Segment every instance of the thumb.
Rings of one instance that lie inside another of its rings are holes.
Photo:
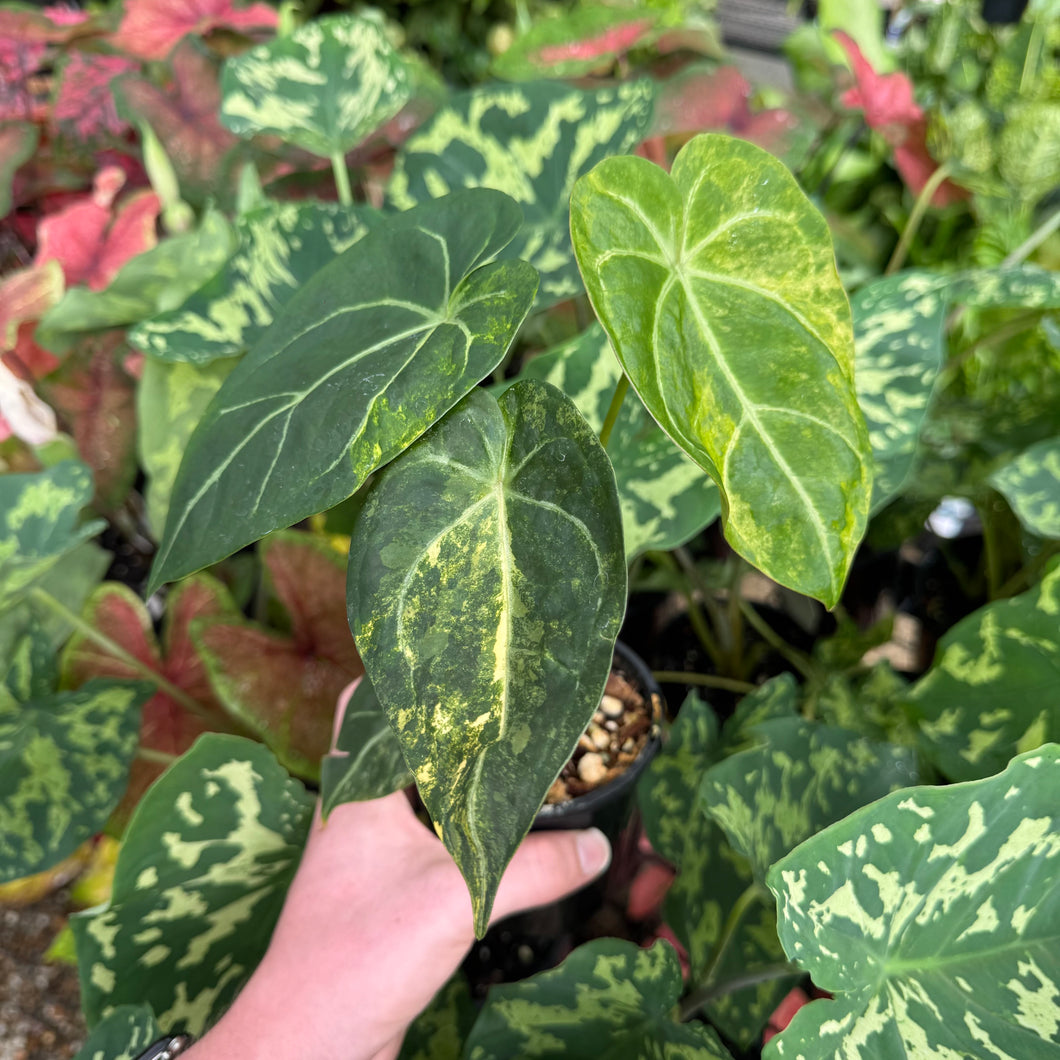
[[[556,901],[586,885],[606,869],[611,859],[611,845],[603,833],[594,828],[582,831],[537,832],[529,835],[516,852],[501,881],[491,919],[498,920],[518,912]]]

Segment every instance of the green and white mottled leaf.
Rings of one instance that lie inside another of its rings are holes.
[[[221,123],[243,138],[261,133],[272,134],[322,157],[345,154],[401,109],[411,94],[406,63],[392,46],[380,22],[353,14],[342,14],[305,23],[292,32],[228,60],[222,75]]]
[[[367,496],[352,534],[348,587],[349,620],[360,654],[437,830],[469,884],[478,935],[484,932],[500,876],[595,710],[610,669],[613,647],[625,606],[626,575],[617,492],[610,463],[591,430],[570,400],[546,383],[518,381],[497,400],[478,389],[380,476]]]
[[[968,270],[953,277],[950,295],[953,301],[976,308],[1017,308],[1026,310],[1037,309],[1060,309],[1060,274],[1029,263],[1015,266]]]
[[[50,695],[55,688],[59,675],[58,661],[49,639],[40,624],[33,617],[28,617],[23,632],[15,637],[13,647],[7,658],[0,658],[0,709],[7,711],[17,711],[16,705]]]
[[[954,625],[941,639],[932,668],[909,691],[907,698],[919,720],[923,749],[944,775],[956,781],[977,779],[1001,769],[1012,755],[1060,738],[1060,564],[1056,563],[1037,586],[1018,596],[988,604]]]
[[[361,238],[377,218],[376,212],[366,207],[347,208],[333,203],[303,202],[269,202],[240,217],[236,223],[238,248],[219,273],[176,309],[153,317],[132,329],[128,340],[138,349],[163,360],[202,363],[245,353],[282,311],[294,293],[318,271]]]
[[[771,870],[767,881],[777,897],[783,947],[835,1000],[817,1000],[799,1011],[788,1029],[766,1047],[766,1058],[889,1060],[893,1058],[1051,1060],[1060,1057],[1060,748],[1052,745],[1017,757],[1002,774],[982,781],[945,787],[920,787],[895,793],[859,811],[799,846]]]
[[[519,261],[489,262],[509,241],[519,225],[519,208],[504,195],[483,189],[461,193],[388,219],[308,281],[285,306],[283,313],[227,378],[191,438],[174,487],[165,533],[154,565],[149,589],[212,563],[271,532],[323,511],[352,495],[370,474],[402,451],[498,365],[532,303],[537,282],[531,266]]]
[[[608,159],[579,181],[570,204],[573,242],[588,294],[632,385],[662,428],[720,485],[726,536],[735,549],[779,583],[835,605],[867,519],[870,488],[869,443],[854,389],[854,354],[849,306],[838,278],[828,226],[778,160],[754,145],[720,135],[701,135],[679,153],[670,176],[647,160],[632,157]]]
[[[797,718],[782,718],[757,724],[753,732],[760,745],[732,755],[710,768],[703,776],[699,795],[704,811],[724,829],[735,850],[750,860],[756,878],[763,881],[770,866],[796,845],[865,804],[919,779],[914,751],[866,739],[855,733]]]
[[[124,1005],[117,1008],[92,1031],[74,1060],[137,1060],[151,1044],[160,1038],[162,1033],[149,1006],[143,1005]]]
[[[477,1014],[467,981],[459,970],[442,988],[424,1011],[415,1019],[406,1032],[398,1060],[463,1060],[464,1045]]]
[[[409,786],[414,779],[403,758],[399,741],[390,726],[369,678],[364,676],[348,704],[335,745],[335,752],[323,758],[321,770],[321,789],[322,811],[325,818],[337,806],[345,802],[369,800],[381,797]]]
[[[207,733],[150,788],[134,812],[118,857],[111,898],[106,907],[73,916],[84,1013],[91,1027],[122,1005],[148,1003],[165,1033],[199,1033],[225,1010],[263,955],[299,860],[311,820],[312,800],[299,783],[291,779],[264,746],[238,737]]]
[[[0,883],[47,869],[72,853],[79,845],[101,829],[126,787],[129,766],[136,749],[140,724],[140,709],[155,690],[148,684],[93,679],[74,692],[54,692],[21,702],[9,693],[0,697]]]
[[[646,549],[668,550],[683,544],[720,515],[720,498],[712,480],[662,432],[635,394],[627,394],[606,446],[618,483],[627,563]],[[541,379],[561,388],[572,400],[597,434],[603,425],[613,394],[622,374],[603,329],[596,322],[581,335],[555,349],[534,357],[521,372],[521,378]]]
[[[514,1057],[574,1060],[609,1060],[613,1058],[658,1058],[662,1060],[729,1060],[729,1055],[713,1033],[702,1025],[677,1023],[672,1012],[682,992],[680,966],[674,949],[661,940],[646,950],[624,940],[599,939],[579,947],[556,969],[538,974],[521,982],[493,987],[470,1035],[465,1052],[466,1060],[510,1060]]]
[[[989,479],[990,484],[1004,496],[1026,530],[1041,537],[1060,538],[1060,436],[1037,443],[1025,450],[993,473]]]
[[[65,461],[41,472],[0,475],[0,611],[6,611],[65,555],[103,528],[102,520],[77,526],[81,510],[93,497],[93,483],[91,473],[85,465],[75,461]]]
[[[523,228],[508,252],[533,264],[542,276],[537,303],[546,306],[581,292],[582,286],[572,252],[569,223],[569,202],[576,180],[603,158],[631,151],[647,135],[652,116],[654,89],[647,79],[585,91],[554,81],[482,86],[455,97],[402,145],[388,189],[389,200],[402,209],[460,188],[485,187],[502,191],[520,203],[526,217]]]

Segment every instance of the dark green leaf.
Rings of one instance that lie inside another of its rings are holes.
[[[1060,437],[1045,440],[1027,449],[995,471],[988,481],[1005,497],[1026,530],[1044,538],[1060,538]]]
[[[466,979],[458,971],[438,993],[427,1008],[413,1022],[406,1033],[398,1060],[462,1060],[465,1042],[477,1015]]]
[[[145,1005],[122,1005],[116,1009],[94,1029],[73,1060],[137,1060],[149,1046],[161,1036],[161,1031],[149,1006]]]

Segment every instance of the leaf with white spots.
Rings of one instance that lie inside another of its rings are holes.
[[[944,787],[918,787],[890,794],[805,842],[772,868],[767,880],[778,901],[781,940],[788,955],[812,975],[816,986],[833,994],[834,1000],[817,1000],[800,1010],[788,1028],[765,1048],[767,1060],[892,1060],[897,1057],[939,1060],[1056,1060],[1060,1055],[1060,747],[1051,745],[1015,758],[1003,773],[985,780]]]
[[[161,1036],[161,1031],[149,1007],[145,1005],[123,1005],[116,1009],[94,1028],[73,1060],[137,1060],[151,1044]]]
[[[1060,437],[1044,440],[1030,447],[995,471],[988,480],[1006,499],[1026,530],[1043,538],[1060,538]]]
[[[91,1027],[120,1005],[149,1003],[165,1033],[200,1033],[225,1010],[262,957],[302,852],[311,819],[313,801],[263,746],[239,737],[207,734],[148,790],[131,820],[118,857],[111,897],[106,907],[73,916],[84,1012]]]
[[[613,647],[625,607],[626,577],[615,477],[605,453],[572,402],[551,385],[528,380],[514,384],[497,400],[479,388],[380,475],[369,491],[352,532],[348,585],[348,619],[365,666],[435,825],[468,882],[478,934],[484,932],[500,876],[597,706],[610,669]]]

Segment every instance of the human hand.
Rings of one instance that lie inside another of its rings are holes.
[[[398,1055],[406,1028],[457,968],[474,940],[471,902],[463,878],[443,845],[416,817],[403,792],[379,800],[340,805],[323,824],[317,812],[306,849],[263,961],[221,1021],[185,1055],[191,1060],[389,1060]],[[610,861],[610,846],[601,832],[532,833],[519,847],[502,879],[492,914],[493,921],[559,899],[589,883]],[[339,698],[340,720],[356,683]]]

